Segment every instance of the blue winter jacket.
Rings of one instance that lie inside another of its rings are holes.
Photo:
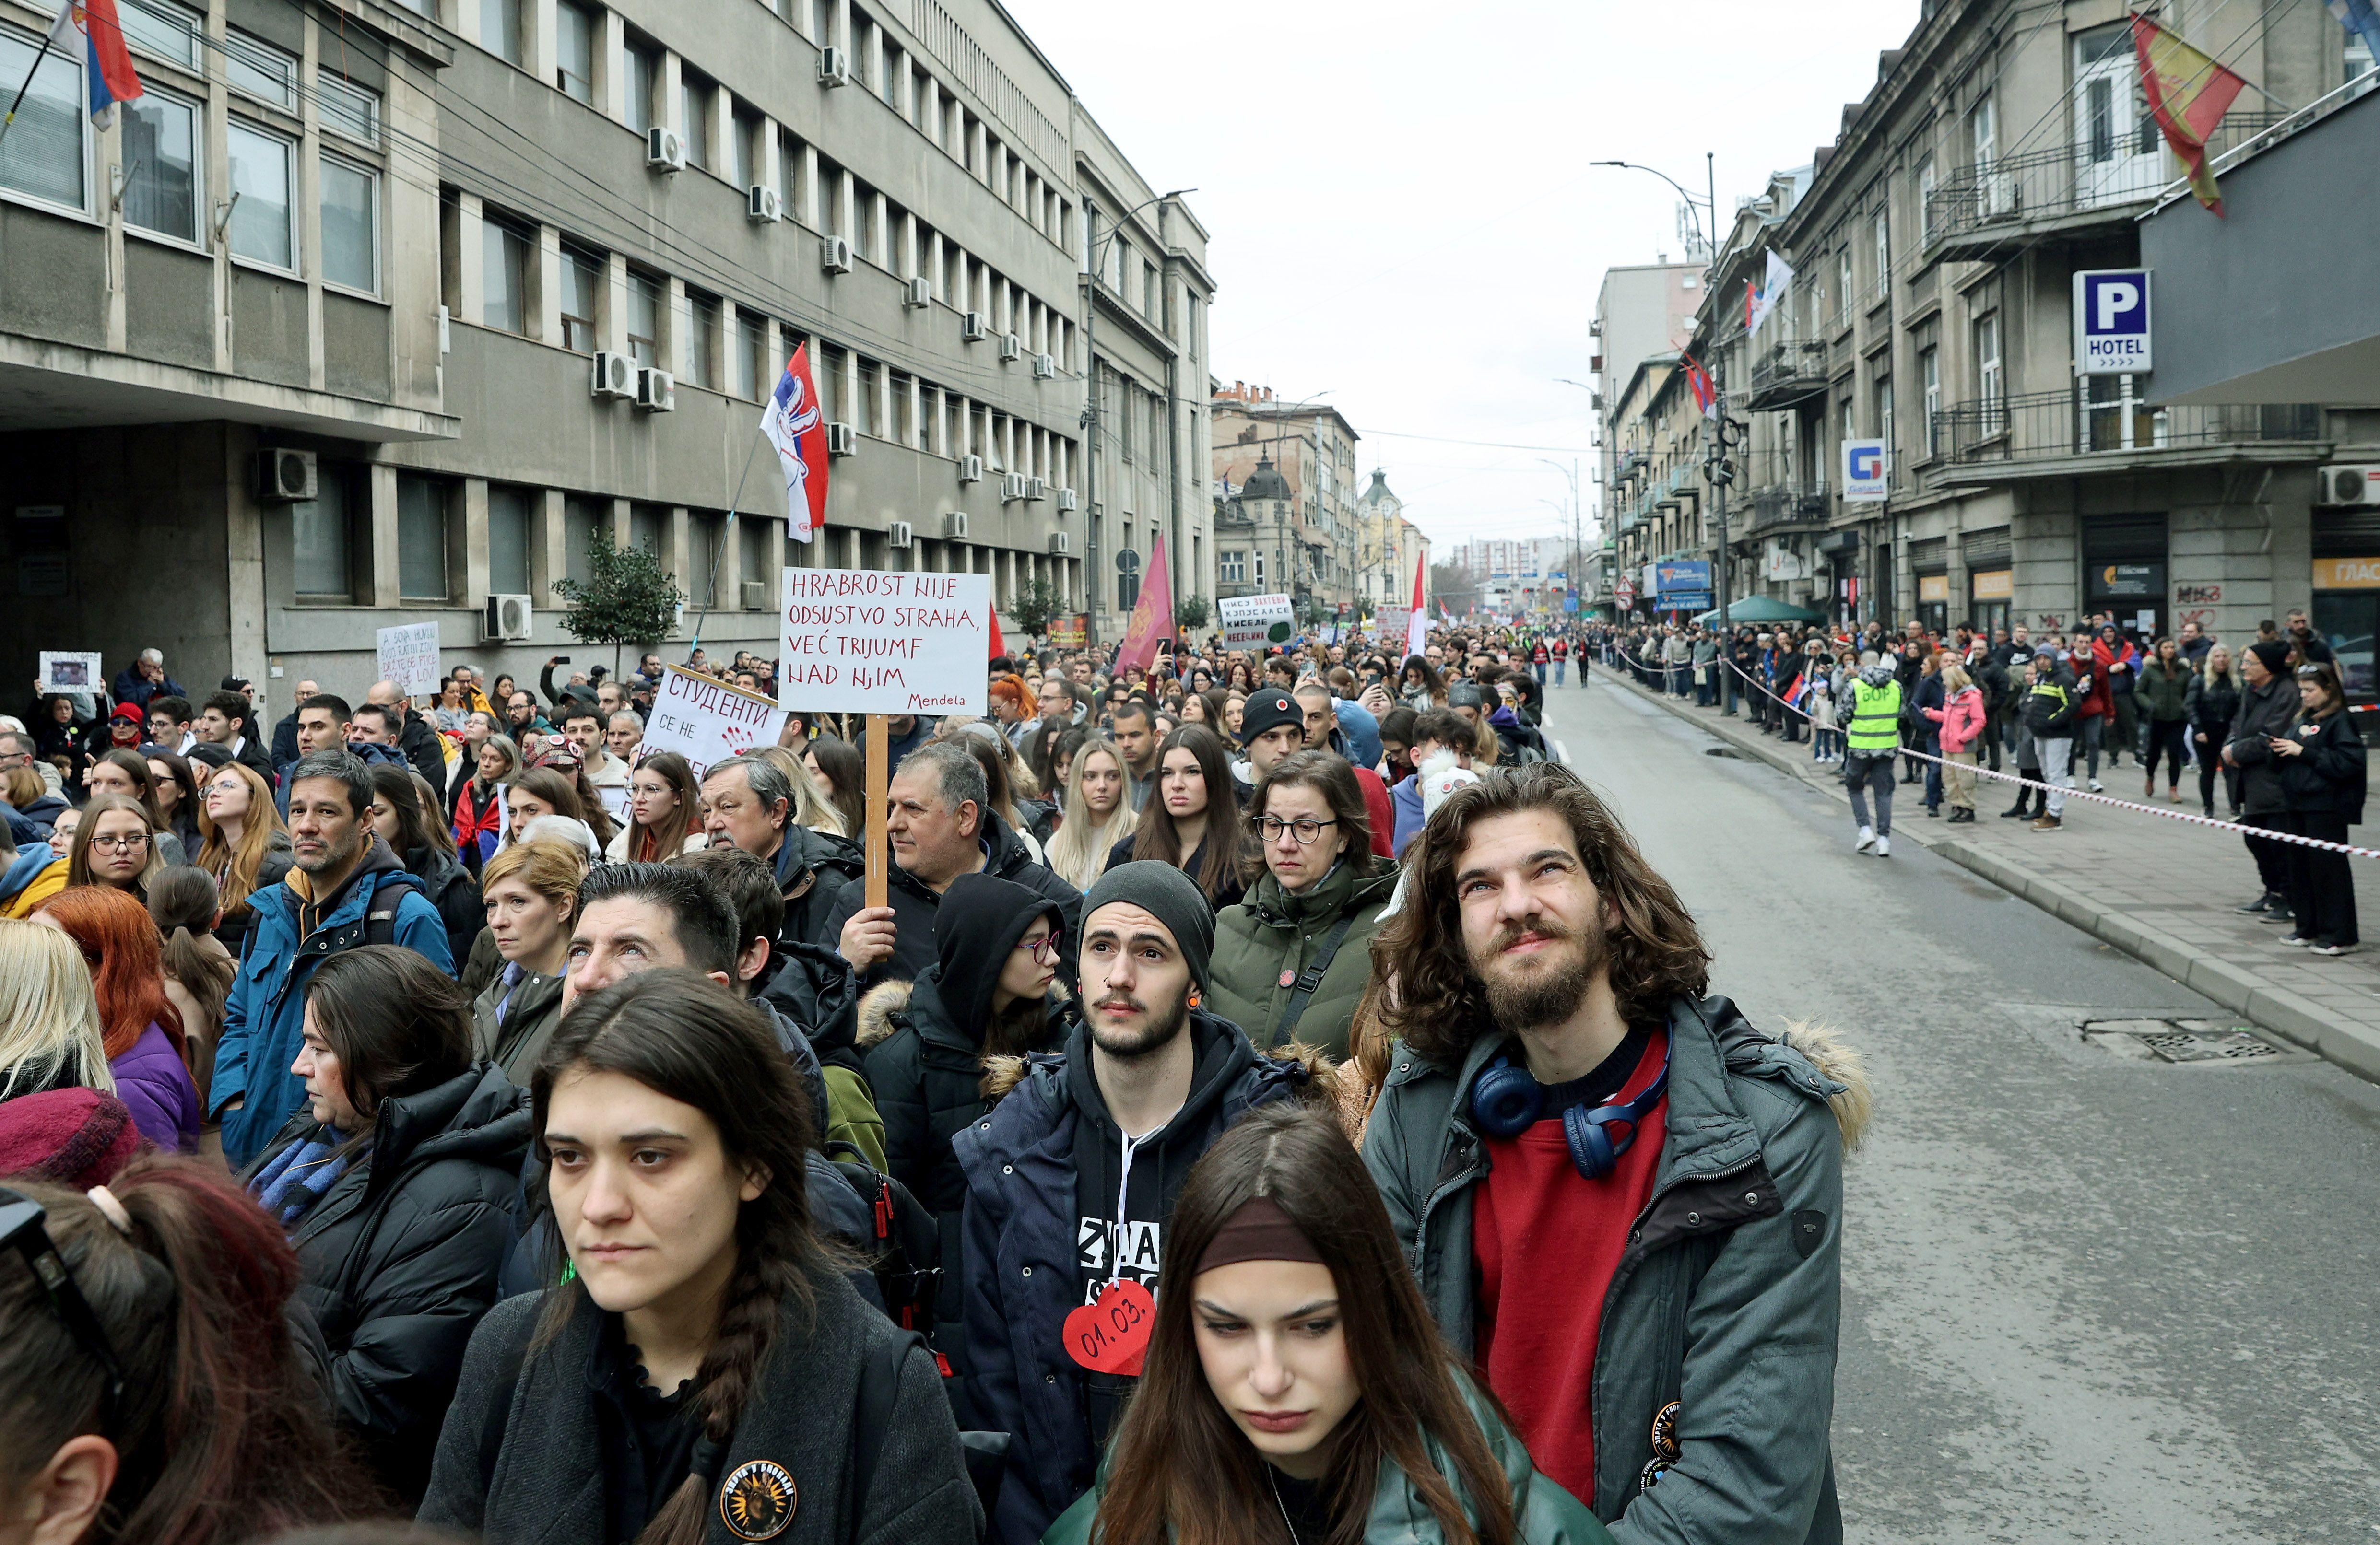
[[[289,1071],[302,1041],[305,984],[322,958],[368,943],[369,912],[390,911],[383,890],[394,899],[392,942],[413,948],[451,976],[455,971],[443,918],[385,843],[375,835],[362,862],[319,914],[304,894],[309,878],[302,870],[250,897],[254,918],[225,1008],[210,1091],[210,1118],[221,1120],[225,1155],[235,1171],[243,1169],[261,1152],[304,1100],[304,1080]],[[244,1102],[238,1111],[225,1111],[235,1100]]]
[[[1401,859],[1409,842],[1417,835],[1426,822],[1421,779],[1417,776],[1409,776],[1390,788],[1390,792],[1394,821],[1392,845],[1393,853]]]

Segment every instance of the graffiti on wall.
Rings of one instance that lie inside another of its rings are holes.
[[[2220,604],[2222,597],[2222,590],[2220,585],[2187,585],[2177,586],[2175,596],[2177,605],[2183,606],[2200,605],[2210,606]]]

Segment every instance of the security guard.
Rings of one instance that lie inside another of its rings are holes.
[[[1852,682],[1850,711],[1846,719],[1846,750],[1844,772],[1858,833],[1856,850],[1888,858],[1895,759],[1900,748],[1899,729],[1902,691],[1893,666],[1881,661],[1876,652],[1871,650],[1861,653],[1859,673]],[[1872,792],[1876,801],[1875,818],[1871,825],[1867,796]]]

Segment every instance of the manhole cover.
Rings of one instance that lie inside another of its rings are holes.
[[[1742,759],[1741,753],[1730,747],[1718,746],[1706,749],[1705,754],[1714,757],[1731,759]]]
[[[2144,1019],[2085,1021],[2080,1029],[2084,1041],[2120,1056],[2177,1065],[2216,1066],[2286,1059],[2289,1054],[2248,1027],[2221,1025],[2207,1021]]]

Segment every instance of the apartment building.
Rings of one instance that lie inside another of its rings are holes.
[[[1759,593],[1839,619],[2065,628],[2101,610],[2150,635],[2192,622],[2233,640],[2310,595],[2319,469],[2345,441],[2374,441],[2370,414],[2323,403],[2166,403],[2153,377],[2077,375],[2071,343],[2073,274],[2139,262],[2138,220],[2181,175],[2143,105],[2123,6],[2107,0],[2025,7],[2000,0],[1940,0],[1879,64],[1877,82],[1805,172],[1779,173],[1725,233],[1691,349],[1711,366],[1749,442],[1734,454],[1727,536],[1733,593]],[[2366,64],[2319,0],[2277,0],[2242,18],[2212,6],[2168,7],[2164,20],[2278,101],[2244,92],[2212,143],[2218,155],[2289,131],[2367,88],[2348,83]],[[1656,465],[1633,465],[1613,486],[1621,563],[1716,553],[1709,499],[1677,498]],[[1889,446],[1888,501],[1845,503],[1839,482],[1842,441],[1877,436]],[[1688,407],[1682,379],[1643,391],[1631,433],[1648,445]],[[1755,336],[1742,328],[1745,284],[1761,283],[1773,250],[1796,275]],[[1690,519],[1660,519],[1665,497]]]
[[[120,0],[146,95],[102,131],[77,112],[73,66],[45,65],[0,162],[0,461],[18,513],[11,534],[19,596],[5,634],[26,669],[37,648],[100,648],[112,668],[153,643],[193,685],[231,670],[266,685],[304,677],[358,692],[370,676],[376,627],[435,620],[448,658],[520,673],[572,648],[555,584],[582,573],[591,540],[650,545],[688,597],[677,640],[772,650],[777,573],[783,563],[990,573],[1002,603],[1038,579],[1077,606],[1089,597],[1087,489],[1132,486],[1083,456],[1090,292],[1099,292],[1102,359],[1136,317],[1156,339],[1130,362],[1136,380],[1164,382],[1203,354],[1204,232],[1174,199],[1136,211],[1128,247],[1166,279],[1145,292],[1087,280],[1092,244],[1139,192],[1138,179],[1042,53],[993,0]],[[782,477],[756,428],[783,358],[806,344],[831,429],[828,527],[810,546],[786,541]],[[0,76],[22,79],[48,16],[0,0]],[[1178,415],[1167,465],[1196,465],[1196,415]]]
[[[1288,592],[1326,617],[1352,608],[1362,590],[1363,556],[1356,503],[1356,432],[1334,408],[1317,403],[1279,400],[1271,388],[1239,382],[1216,391],[1211,402],[1212,477],[1224,491],[1216,517],[1218,596]]]

